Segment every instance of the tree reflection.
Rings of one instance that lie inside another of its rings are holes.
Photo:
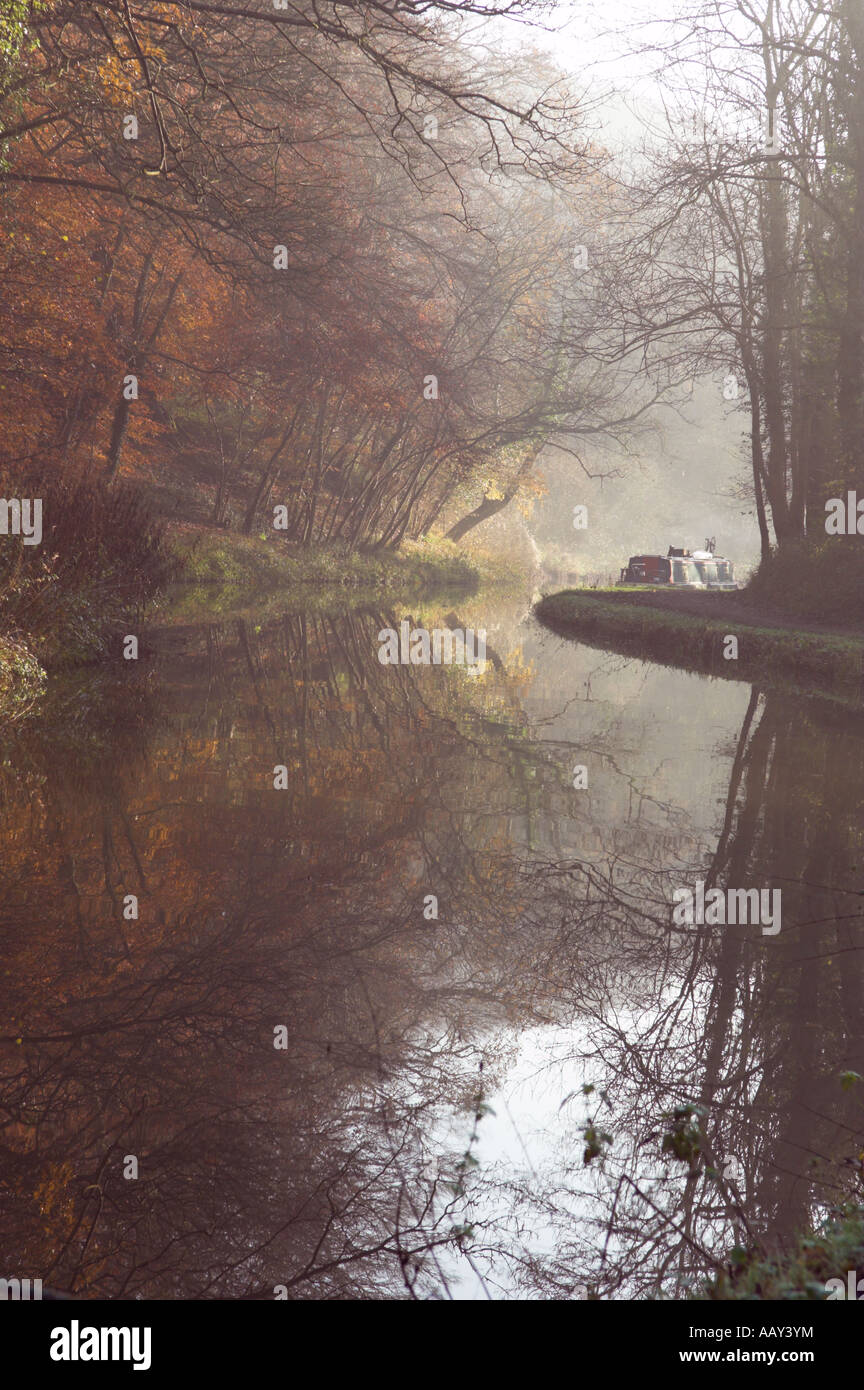
[[[375,634],[394,617],[370,611],[333,617],[287,614],[256,629],[240,620],[162,635],[158,661],[96,698],[73,690],[20,733],[3,760],[5,1025],[0,1043],[3,1172],[2,1241],[22,1272],[83,1297],[452,1297],[464,1273],[482,1296],[576,1297],[582,1285],[605,1297],[673,1293],[725,1262],[736,1241],[776,1248],[833,1202],[860,1190],[861,1100],[840,1073],[863,1072],[859,860],[863,739],[851,718],[796,696],[753,692],[730,763],[728,792],[707,859],[684,812],[627,771],[618,730],[595,731],[595,749],[652,815],[607,819],[567,798],[573,751],[530,724],[504,652],[478,681],[455,669],[380,666]],[[539,1158],[520,1168],[486,1157],[483,1131],[526,1030],[541,1029],[559,1060],[540,1064],[555,1110]],[[670,890],[688,875],[716,885],[782,887],[784,929],[773,939],[751,927],[673,928]],[[584,1164],[585,1126],[614,1136]],[[675,1160],[661,1146],[674,1125],[692,1137]],[[288,768],[287,790],[273,788],[274,764]],[[138,896],[138,919],[122,913],[128,893]],[[438,899],[438,918],[423,917],[425,895]]]
[[[855,718],[797,697],[753,691],[732,762],[728,796],[714,856],[690,866],[689,877],[724,887],[771,886],[783,889],[783,928],[776,938],[761,936],[758,926],[674,927],[657,910],[673,885],[688,881],[678,864],[609,860],[603,927],[595,929],[588,952],[581,937],[570,1019],[582,1045],[564,1054],[598,1090],[570,1098],[571,1124],[529,1198],[555,1227],[555,1255],[532,1256],[521,1269],[521,1288],[568,1294],[581,1282],[603,1297],[677,1294],[727,1263],[732,1245],[779,1251],[840,1201],[861,1196],[862,1113],[853,1073],[862,1074],[860,853],[862,737]],[[579,1131],[594,1110],[616,1141],[584,1169]],[[663,1151],[663,1137],[677,1130],[692,1135],[678,1159]],[[560,864],[546,870],[567,893],[568,869]]]

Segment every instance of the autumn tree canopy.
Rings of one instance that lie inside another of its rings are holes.
[[[592,148],[580,104],[544,61],[516,63],[482,36],[503,13],[532,23],[542,4],[305,4],[133,3],[129,0],[20,5],[8,27],[8,60],[0,85],[2,310],[8,329],[0,354],[6,461],[13,468],[68,466],[108,483],[129,476],[146,480],[172,513],[253,530],[274,507],[288,539],[391,545],[458,516],[480,492],[507,499],[526,485],[543,439],[577,419],[586,396],[560,387],[565,372],[559,338],[561,296],[577,277],[572,252],[574,207],[595,217],[603,192],[602,156]]]

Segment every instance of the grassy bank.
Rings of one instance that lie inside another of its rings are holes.
[[[822,693],[851,704],[863,701],[862,676],[864,669],[864,638],[826,634],[804,627],[754,626],[736,622],[733,608],[728,619],[700,617],[651,607],[640,594],[631,596],[627,590],[570,590],[543,598],[535,607],[536,616],[552,630],[592,646],[721,677]],[[724,658],[724,637],[733,633],[738,641],[738,659]]]
[[[315,547],[305,550],[281,540],[186,525],[168,527],[167,542],[178,562],[178,579],[161,607],[173,616],[190,617],[203,608],[215,614],[282,593],[315,606],[344,602],[347,597],[356,604],[386,598],[395,602],[419,601],[430,596],[456,600],[476,593],[481,587],[504,591],[525,582],[520,572],[504,562],[473,556],[469,559],[455,544],[439,538],[403,544],[398,551],[352,551],[336,547]]]
[[[7,545],[0,555],[0,712],[16,719],[29,709],[44,687],[45,671],[115,661],[121,636],[153,621],[190,622],[244,610],[257,615],[288,600],[309,610],[381,602],[458,604],[481,589],[502,592],[525,588],[525,575],[513,565],[474,554],[469,558],[458,546],[439,538],[406,543],[397,551],[358,551],[320,546],[305,550],[272,536],[251,536],[191,523],[160,523],[134,489],[104,491],[62,478],[35,480],[45,500],[46,531],[41,546]]]

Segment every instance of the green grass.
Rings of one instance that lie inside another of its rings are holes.
[[[701,618],[627,602],[628,589],[564,591],[541,599],[534,611],[543,624],[565,636],[576,637],[585,644],[730,679],[741,679],[823,693],[847,703],[860,703],[864,695],[861,676],[864,671],[864,639],[836,636],[811,631],[736,624],[733,611],[728,620]],[[724,637],[730,632],[738,638],[738,659],[724,659]]]

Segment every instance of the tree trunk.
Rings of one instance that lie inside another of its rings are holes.
[[[499,499],[484,498],[478,507],[454,524],[446,534],[446,538],[458,542],[472,529],[490,517],[495,515],[506,507],[516,494],[520,483],[533,466],[542,450],[544,441],[533,444],[520,466],[516,477],[503,498]]]
[[[490,517],[495,515],[506,507],[512,499],[516,491],[515,486],[501,499],[484,498],[481,504],[455,524],[446,532],[446,538],[458,542],[472,529]]]
[[[837,402],[840,431],[841,463],[844,481],[848,486],[861,481],[862,406],[864,402],[864,260],[864,18],[859,9],[860,0],[846,0],[842,7],[844,24],[849,37],[850,57],[855,70],[851,88],[848,113],[848,155],[855,187],[855,194],[845,260],[845,304],[839,339],[837,364],[838,382]]]
[[[115,479],[119,470],[123,448],[128,430],[130,415],[130,400],[122,393],[115,409],[106,463],[106,478],[109,483]]]

